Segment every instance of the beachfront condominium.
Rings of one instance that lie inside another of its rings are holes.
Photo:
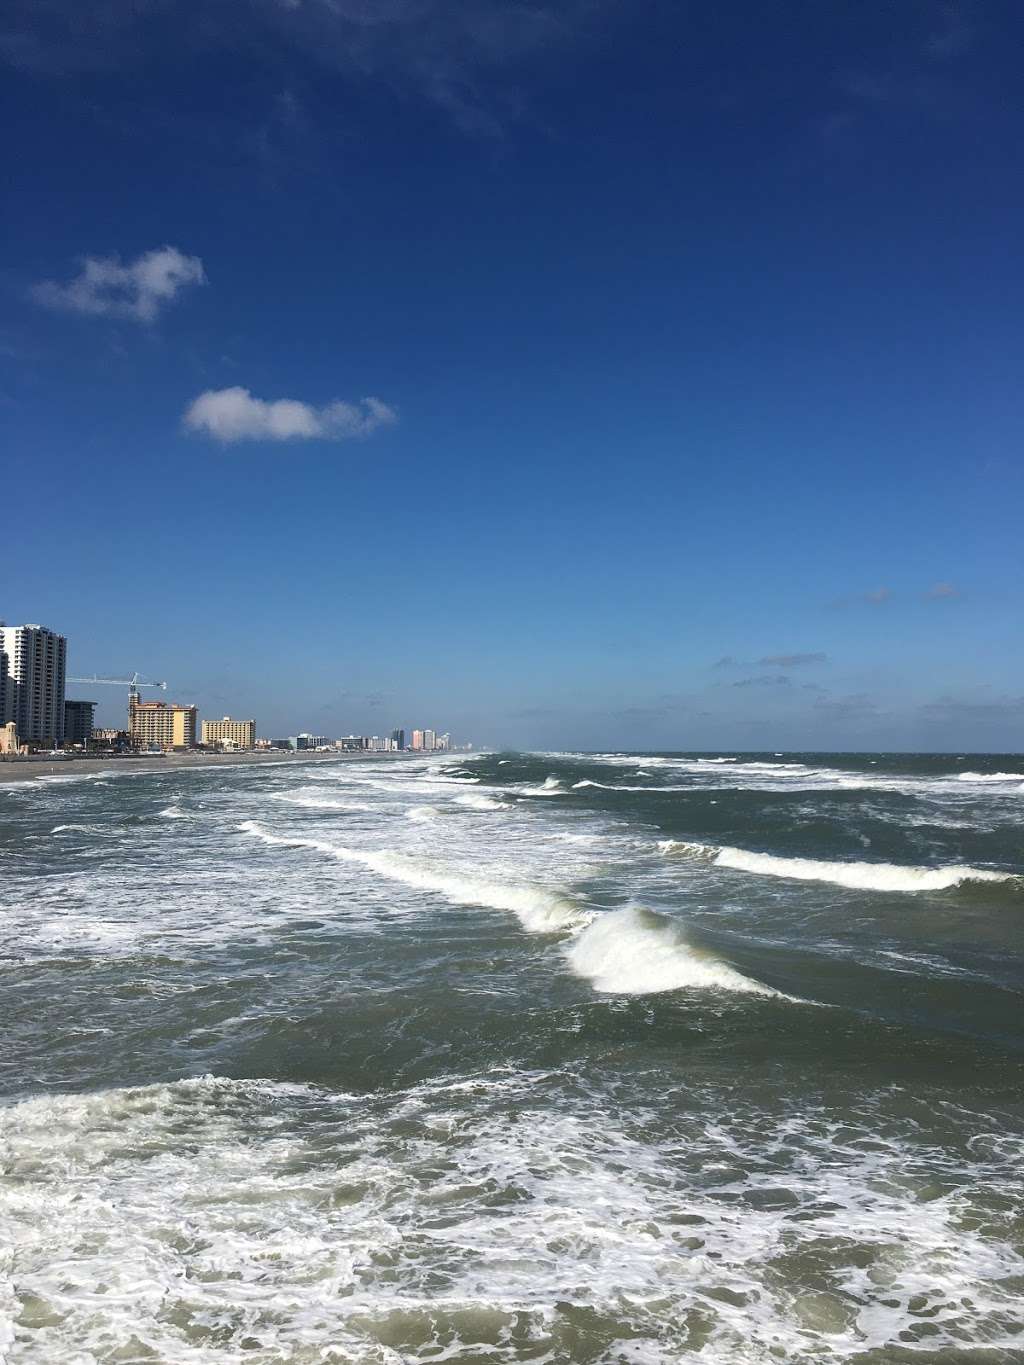
[[[396,728],[391,733],[392,747],[398,751],[404,751],[405,747],[405,731],[401,728]]]
[[[425,751],[434,751],[436,747],[436,732],[432,729],[424,729],[423,736],[422,746]]]
[[[66,637],[39,625],[0,626],[0,650],[7,658],[6,706],[1,720],[14,722],[20,741],[32,744],[60,744],[64,737],[65,678],[66,668]]]
[[[129,712],[129,728],[132,745],[142,748],[156,747],[163,749],[188,749],[196,747],[197,708],[194,704],[185,706],[159,701],[141,701],[133,695],[130,699]]]
[[[97,703],[93,701],[75,700],[66,700],[64,706],[65,721],[64,726],[64,743],[69,744],[87,745],[94,735],[94,714]]]
[[[202,743],[206,745],[245,749],[252,749],[255,745],[255,720],[234,720],[228,717],[216,721],[204,720],[202,724]]]
[[[418,729],[412,730],[411,745],[411,749],[417,752],[422,751],[424,746],[424,735],[422,730]]]

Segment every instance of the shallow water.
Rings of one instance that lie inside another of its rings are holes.
[[[1024,1119],[1021,1088],[1024,1033],[1024,759],[1003,756],[514,754],[104,775],[0,786],[4,935],[0,957],[0,1351],[12,1362],[677,1362],[1009,1362],[1024,1359]]]

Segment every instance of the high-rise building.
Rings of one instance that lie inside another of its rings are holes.
[[[422,751],[424,747],[424,731],[417,729],[412,730],[411,747],[412,751]]]
[[[405,731],[401,728],[397,728],[391,732],[391,739],[393,743],[393,747],[398,751],[403,751],[405,748]]]
[[[202,741],[204,745],[225,745],[233,748],[252,749],[255,745],[255,721],[251,719],[242,721],[232,720],[229,716],[217,721],[203,720],[202,725]]]
[[[8,676],[5,720],[14,720],[21,742],[58,744],[63,741],[66,661],[66,638],[40,625],[0,626],[0,649],[7,657]]]
[[[140,701],[134,696],[130,699],[129,712],[129,728],[133,744],[139,747],[152,747],[182,749],[194,748],[196,744],[197,708],[194,704],[185,706],[159,701]]]
[[[436,732],[432,729],[425,729],[423,732],[422,746],[425,751],[433,751],[436,747]]]
[[[94,730],[94,714],[97,703],[92,701],[66,700],[64,706],[64,743],[86,745],[92,739]]]
[[[11,700],[10,695],[10,684],[8,658],[0,644],[0,726],[5,725],[10,717]]]

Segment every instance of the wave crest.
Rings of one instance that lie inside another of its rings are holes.
[[[572,972],[589,980],[598,992],[640,995],[687,988],[714,989],[778,996],[774,990],[747,977],[714,956],[689,945],[672,919],[643,908],[629,908],[601,915],[583,930],[566,954]]]
[[[828,861],[796,857],[786,857],[725,846],[720,847],[692,842],[668,840],[659,843],[659,849],[664,855],[703,859],[714,865],[752,874],[799,880],[827,882],[850,889],[909,892],[943,890],[974,882],[998,883],[1018,880],[1011,874],[959,865],[936,868],[906,866],[884,863]]]
[[[264,830],[253,820],[238,825],[238,830],[270,845],[311,849],[342,861],[359,864],[383,876],[417,889],[435,892],[454,904],[483,906],[513,913],[528,932],[545,933],[559,932],[587,923],[588,915],[577,902],[564,894],[534,885],[508,885],[445,870],[422,860],[391,852],[358,850],[320,840],[274,835]]]

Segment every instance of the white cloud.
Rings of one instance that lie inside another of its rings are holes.
[[[318,408],[297,400],[281,399],[269,402],[255,397],[245,387],[234,387],[204,392],[191,403],[183,418],[186,429],[208,435],[225,444],[245,440],[283,440],[312,438],[338,440],[366,437],[382,426],[393,425],[398,420],[396,411],[379,399],[370,396],[355,404],[337,400]]]
[[[165,246],[142,254],[125,265],[116,257],[85,257],[78,275],[67,284],[46,281],[34,286],[32,293],[37,302],[51,308],[90,315],[125,317],[144,322],[153,321],[162,306],[173,300],[180,290],[191,284],[203,284],[206,279],[201,259],[184,255],[175,247]]]

